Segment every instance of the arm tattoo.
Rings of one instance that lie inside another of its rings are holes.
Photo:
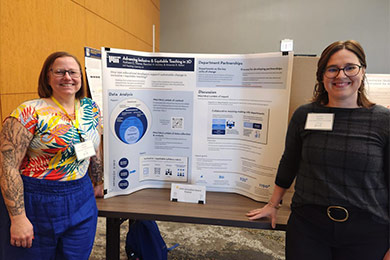
[[[92,182],[96,183],[102,181],[103,177],[103,164],[101,159],[97,159],[99,158],[96,156],[95,156],[91,158],[90,165],[90,177],[92,181]]]
[[[23,182],[20,175],[19,169],[28,147],[33,136],[21,123],[14,118],[11,117],[6,120],[1,131],[0,136],[0,185],[3,195],[5,204],[6,204],[10,216],[22,215],[25,211],[24,206],[24,197]]]
[[[103,179],[103,165],[102,146],[102,140],[101,140],[99,148],[96,154],[96,156],[91,157],[89,170],[89,174],[91,179],[93,183],[101,182]]]

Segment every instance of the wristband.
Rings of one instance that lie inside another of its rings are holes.
[[[273,202],[269,201],[267,204],[271,207],[276,209],[280,209],[280,205],[279,204],[275,205]]]

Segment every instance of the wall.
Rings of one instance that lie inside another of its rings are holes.
[[[153,44],[152,27],[155,23],[156,37],[156,51],[159,51],[160,11],[160,0],[0,0],[0,116],[1,122],[20,103],[25,100],[37,97],[37,89],[38,77],[45,58],[54,51],[65,50],[77,56],[84,67],[84,57],[83,48],[87,46],[99,49],[103,46],[108,47],[130,49],[144,51],[152,51]]]
[[[390,73],[390,0],[355,0],[332,0],[324,1],[302,0],[206,0],[161,0],[161,28],[160,51],[165,52],[215,53],[245,53],[274,52],[280,50],[280,40],[287,38],[294,39],[294,52],[300,54],[320,54],[325,47],[332,42],[338,40],[354,39],[360,41],[366,51],[369,73]]]

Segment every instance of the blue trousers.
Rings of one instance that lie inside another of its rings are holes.
[[[372,214],[361,210],[349,210],[349,217],[347,221],[343,222],[335,222],[328,217],[326,211],[326,207],[309,205],[293,209],[287,225],[286,240],[286,260],[358,260],[362,259],[367,260],[382,260],[389,247],[389,224],[377,222]]]
[[[10,220],[2,196],[0,199],[0,260],[17,260],[21,259],[48,260],[54,259],[59,260],[63,259],[86,260],[88,259],[92,249],[96,232],[97,218],[97,208],[92,185],[87,173],[82,179],[62,182],[56,181],[42,180],[23,176],[25,206],[26,214],[33,226],[34,232],[34,239],[31,248],[27,248],[17,247],[10,245]]]

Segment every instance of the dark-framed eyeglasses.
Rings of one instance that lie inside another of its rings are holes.
[[[350,65],[346,65],[344,68],[340,68],[336,66],[330,66],[325,69],[324,76],[330,79],[332,79],[336,78],[339,74],[342,69],[344,73],[344,74],[349,77],[352,77],[357,75],[362,67],[361,65],[353,64],[348,64]]]
[[[60,78],[60,77],[64,77],[66,74],[67,73],[72,78],[80,78],[81,74],[82,73],[78,70],[72,70],[56,69],[51,69],[50,71],[52,72],[54,76]]]

